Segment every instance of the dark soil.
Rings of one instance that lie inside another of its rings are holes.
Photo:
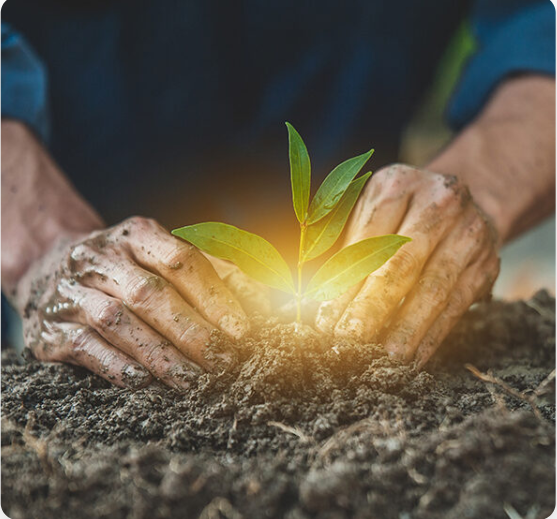
[[[2,509],[11,518],[225,518],[338,518],[349,517],[391,519],[541,518],[550,515],[555,505],[555,407],[554,403],[555,301],[542,291],[529,302],[481,304],[468,313],[424,372],[392,362],[378,346],[322,341],[308,334],[303,349],[297,348],[290,325],[268,324],[242,345],[238,364],[228,372],[200,377],[195,387],[185,395],[157,386],[133,392],[114,387],[77,367],[33,362],[20,363],[14,352],[2,354]],[[466,362],[495,377],[491,382],[482,380],[465,368]]]

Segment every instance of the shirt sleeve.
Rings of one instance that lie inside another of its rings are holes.
[[[471,14],[471,23],[477,46],[477,50],[466,66],[448,108],[447,114],[449,124],[456,130],[460,129],[472,120],[480,111],[499,82],[509,75],[519,73],[538,73],[555,75],[555,9],[549,0],[477,0]]]
[[[45,66],[25,40],[9,24],[2,22],[1,27],[1,112],[2,116],[18,120],[28,125],[44,142],[48,142],[48,120],[47,75]]]

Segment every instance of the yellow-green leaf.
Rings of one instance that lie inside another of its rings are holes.
[[[306,146],[298,133],[290,123],[286,122],[289,138],[289,157],[291,173],[291,179],[293,202],[294,209],[298,220],[301,223],[306,220],[309,203],[311,175],[311,168],[310,161]]]
[[[314,224],[307,227],[302,254],[302,262],[306,262],[316,258],[331,248],[337,240],[341,233],[362,189],[372,173],[368,172],[363,176],[352,181],[340,200],[330,212],[323,218]]]
[[[267,241],[261,237],[228,224],[213,222],[206,222],[179,228],[172,231],[173,235],[183,238],[205,252],[216,257],[230,261],[237,265],[240,269],[253,278],[271,287],[290,293],[295,293],[291,271],[279,252]]]
[[[319,188],[312,201],[309,209],[307,221],[308,225],[317,222],[331,211],[339,201],[346,190],[352,181],[357,175],[374,152],[373,149],[368,152],[345,161],[336,167],[325,179]]]
[[[396,253],[403,244],[409,242],[410,238],[398,235],[387,235],[365,239],[343,249],[331,257],[315,274],[308,285],[305,295],[310,298],[321,301],[333,299],[343,294],[346,290],[366,277],[381,266]]]

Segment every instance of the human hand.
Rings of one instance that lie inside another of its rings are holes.
[[[209,261],[221,279],[240,303],[243,309],[249,314],[258,313],[264,316],[270,315],[272,307],[270,288],[247,275],[231,262],[217,258],[206,253],[202,253]]]
[[[47,254],[35,262],[18,284],[16,301],[22,312],[25,342],[39,360],[62,361],[83,366],[119,386],[136,388],[149,384],[153,377],[176,389],[186,389],[194,376],[230,360],[226,353],[205,356],[212,329],[218,327],[236,340],[248,331],[248,323],[243,309],[208,261],[196,248],[172,236],[153,220],[135,216],[109,229],[82,235],[76,240],[61,242]]]
[[[488,295],[499,272],[498,244],[495,232],[488,218],[472,199],[467,187],[459,183],[456,177],[438,174],[403,165],[392,165],[376,173],[358,202],[347,232],[347,245],[372,236],[395,233],[413,238],[396,255],[364,281],[336,300],[325,302],[320,306],[315,325],[322,331],[369,341],[381,342],[390,355],[407,362],[415,359],[420,366],[427,361],[470,305]]]

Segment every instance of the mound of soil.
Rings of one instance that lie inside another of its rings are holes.
[[[259,321],[252,336],[237,348],[239,363],[221,374],[201,376],[189,393],[182,394],[157,385],[133,392],[114,387],[79,368],[58,364],[21,363],[13,351],[2,355],[2,508],[11,519],[48,518],[234,518],[285,517],[290,519],[347,517],[392,519],[545,518],[554,510],[555,446],[554,366],[555,362],[555,301],[542,291],[530,301],[513,303],[493,302],[480,305],[468,313],[424,372],[392,362],[379,346],[320,338],[308,331],[301,349],[290,325]],[[223,346],[224,338],[215,336],[215,349]]]

